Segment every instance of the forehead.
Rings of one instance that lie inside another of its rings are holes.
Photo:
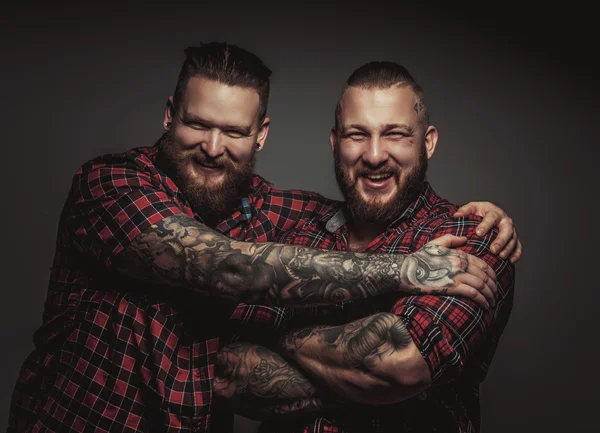
[[[260,103],[258,92],[254,89],[237,86],[231,86],[200,76],[195,76],[189,78],[182,100],[182,107],[186,113],[200,117],[208,121],[225,122],[236,124],[248,124],[257,120]]]
[[[351,87],[346,90],[340,101],[341,108],[340,119],[341,126],[355,124],[375,128],[381,125],[399,123],[411,125],[419,120],[414,106],[418,98],[409,86],[393,86],[389,88],[371,88]]]

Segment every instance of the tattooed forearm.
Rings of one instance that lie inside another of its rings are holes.
[[[217,354],[216,375],[213,386],[216,404],[224,406],[228,409],[253,418],[265,418],[290,414],[296,415],[314,412],[325,407],[322,397],[317,393],[317,389],[304,375],[300,370],[286,361],[280,356],[261,346],[254,345],[249,343],[240,342],[227,345]],[[332,399],[328,407],[334,404]]]
[[[310,328],[289,332],[285,337],[283,347],[293,358],[301,347],[308,343],[319,348],[320,357],[327,356],[328,351],[330,359],[337,359],[340,366],[368,370],[385,357],[408,346],[412,341],[410,334],[400,319],[392,313],[379,313],[344,325],[329,327],[325,326]]]
[[[417,394],[428,386],[430,379],[428,368],[401,319],[390,313],[378,313],[341,326],[322,326],[289,332],[282,340],[282,345],[285,351],[302,369],[337,393],[357,402],[374,404],[398,402]]]
[[[126,274],[146,280],[229,298],[280,304],[310,304],[333,303],[365,298],[392,291],[404,290],[412,292],[414,288],[441,289],[454,283],[454,277],[466,269],[465,253],[438,246],[426,247],[410,255],[365,254],[348,252],[340,252],[268,243],[250,243],[231,240],[187,216],[177,215],[164,219],[136,237],[120,256],[119,269]]]

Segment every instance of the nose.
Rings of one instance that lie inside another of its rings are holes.
[[[382,140],[378,137],[371,137],[363,154],[362,158],[365,164],[373,167],[377,167],[385,163],[389,159],[389,154],[386,147]]]
[[[222,133],[218,129],[214,128],[207,131],[206,137],[202,140],[201,145],[202,150],[211,158],[216,158],[225,152],[225,148]]]

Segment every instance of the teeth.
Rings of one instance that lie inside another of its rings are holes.
[[[373,175],[367,176],[368,179],[373,180],[379,180],[386,179],[392,176],[390,175],[392,174],[381,174],[377,175]]]

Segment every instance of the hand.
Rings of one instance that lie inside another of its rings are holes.
[[[482,260],[461,250],[451,249],[462,245],[466,242],[467,238],[447,234],[428,243],[418,251],[409,255],[402,264],[403,280],[414,286],[414,291],[419,294],[438,294],[468,297],[482,307],[487,308],[494,306],[497,293],[496,275],[493,269]]]
[[[458,209],[453,216],[457,217],[469,215],[477,215],[483,217],[483,219],[476,229],[477,236],[482,236],[489,232],[490,228],[497,227],[499,232],[491,248],[491,252],[498,255],[502,258],[506,258],[510,256],[510,262],[515,263],[519,260],[522,254],[522,244],[517,235],[513,220],[508,216],[504,210],[489,202],[471,202]]]

